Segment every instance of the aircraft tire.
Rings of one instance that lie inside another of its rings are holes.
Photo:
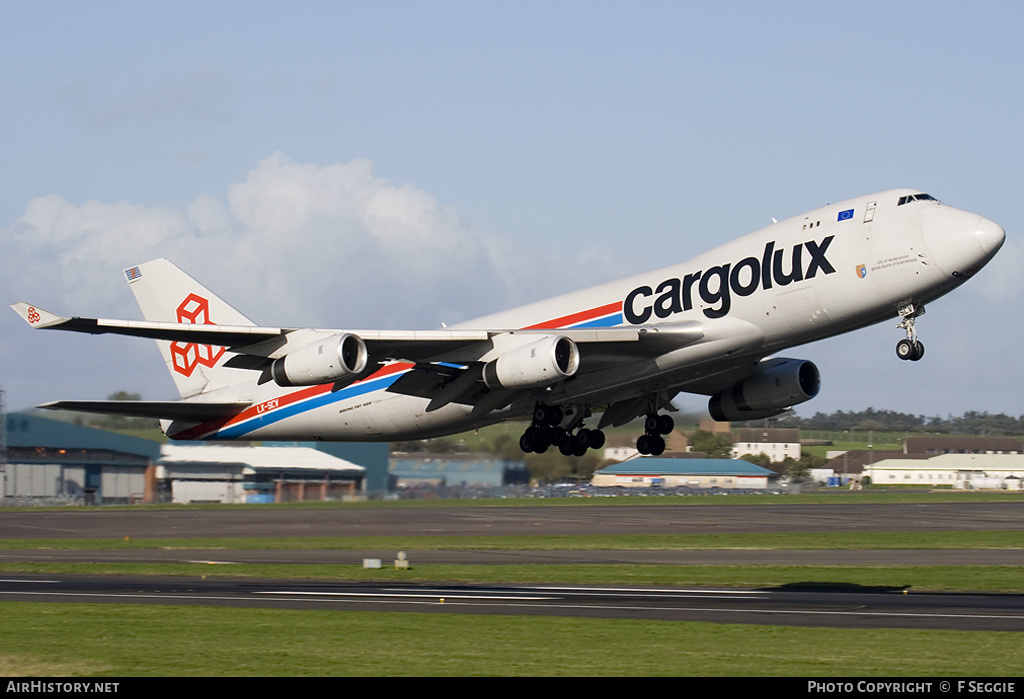
[[[651,442],[650,455],[655,456],[659,456],[664,453],[666,446],[665,440],[659,436],[651,437]]]
[[[907,360],[912,359],[915,353],[914,343],[907,339],[903,339],[898,342],[896,348],[897,356],[902,360]]]
[[[650,442],[652,438],[646,434],[639,437],[636,442],[637,451],[642,455],[649,455],[651,452],[651,446]]]

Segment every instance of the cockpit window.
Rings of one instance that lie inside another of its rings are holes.
[[[927,193],[918,193],[920,194],[908,195],[900,198],[898,202],[898,206],[915,201],[939,201]]]

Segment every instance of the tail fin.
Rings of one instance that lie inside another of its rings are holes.
[[[127,280],[146,320],[203,324],[254,325],[250,320],[169,261],[161,258],[124,270]],[[224,347],[157,340],[160,351],[181,396],[187,398],[227,385],[232,373],[223,367],[226,357]]]

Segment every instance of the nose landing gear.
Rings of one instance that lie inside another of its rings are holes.
[[[924,345],[918,339],[915,324],[916,317],[924,314],[925,310],[924,306],[916,306],[911,303],[899,309],[899,313],[903,320],[896,326],[905,330],[908,338],[898,341],[896,348],[896,354],[902,360],[919,361],[924,355]]]

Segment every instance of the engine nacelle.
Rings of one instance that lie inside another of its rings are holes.
[[[300,348],[274,361],[271,367],[271,374],[275,382],[282,386],[295,386],[316,385],[350,379],[360,374],[367,366],[368,354],[365,344],[361,338],[352,334],[346,333],[333,336]]]
[[[820,374],[812,361],[778,358],[762,361],[753,375],[730,388],[712,396],[708,406],[711,417],[717,421],[741,421],[767,418],[779,414],[793,405],[807,401],[816,396],[820,388]]]
[[[486,364],[483,371],[483,382],[492,390],[501,388],[512,389],[540,387],[552,384],[559,380],[573,376],[579,367],[579,352],[575,343],[565,336],[547,336],[537,341],[515,349]]]

